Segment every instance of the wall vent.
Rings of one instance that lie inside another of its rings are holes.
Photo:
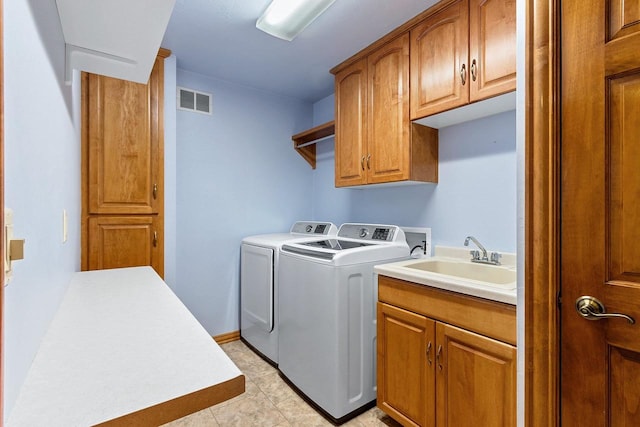
[[[178,87],[177,90],[177,109],[212,115],[212,94],[201,92],[186,88]]]

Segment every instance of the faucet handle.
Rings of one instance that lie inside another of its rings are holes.
[[[497,252],[492,252],[491,255],[491,263],[495,264],[496,265],[500,265],[500,259],[502,256],[503,255]]]
[[[469,252],[472,258],[472,260],[480,260],[480,254],[479,250],[472,250]]]

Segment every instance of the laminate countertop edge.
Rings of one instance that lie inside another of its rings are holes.
[[[242,373],[166,284],[149,266],[76,273],[43,340],[8,420],[7,426],[159,425],[244,393],[245,381]]]

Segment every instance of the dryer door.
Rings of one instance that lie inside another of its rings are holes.
[[[265,332],[271,332],[274,327],[274,249],[242,244],[241,249],[241,327],[243,331],[259,330]]]

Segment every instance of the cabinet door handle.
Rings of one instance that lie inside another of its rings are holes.
[[[472,62],[470,70],[471,70],[472,81],[474,81],[475,82],[477,78],[477,70],[476,59],[473,59]]]
[[[362,156],[361,161],[361,167],[364,172],[365,167],[364,166],[365,156]]]
[[[154,183],[152,193],[154,201],[156,198],[157,200],[158,187],[157,183]]]
[[[461,84],[464,86],[466,82],[466,64],[462,64],[462,66],[460,72]]]
[[[439,345],[438,348],[436,358],[436,362],[440,371],[442,371],[443,366],[441,362],[442,346],[443,345]]]
[[[158,238],[157,231],[154,231],[153,236],[153,246],[156,247],[157,247],[158,242]]]
[[[370,164],[371,154],[368,154],[366,161],[367,161],[367,169],[370,169]]]
[[[426,353],[428,364],[430,366],[432,365],[431,352],[432,347],[432,343],[433,342],[429,341],[427,346]]]

